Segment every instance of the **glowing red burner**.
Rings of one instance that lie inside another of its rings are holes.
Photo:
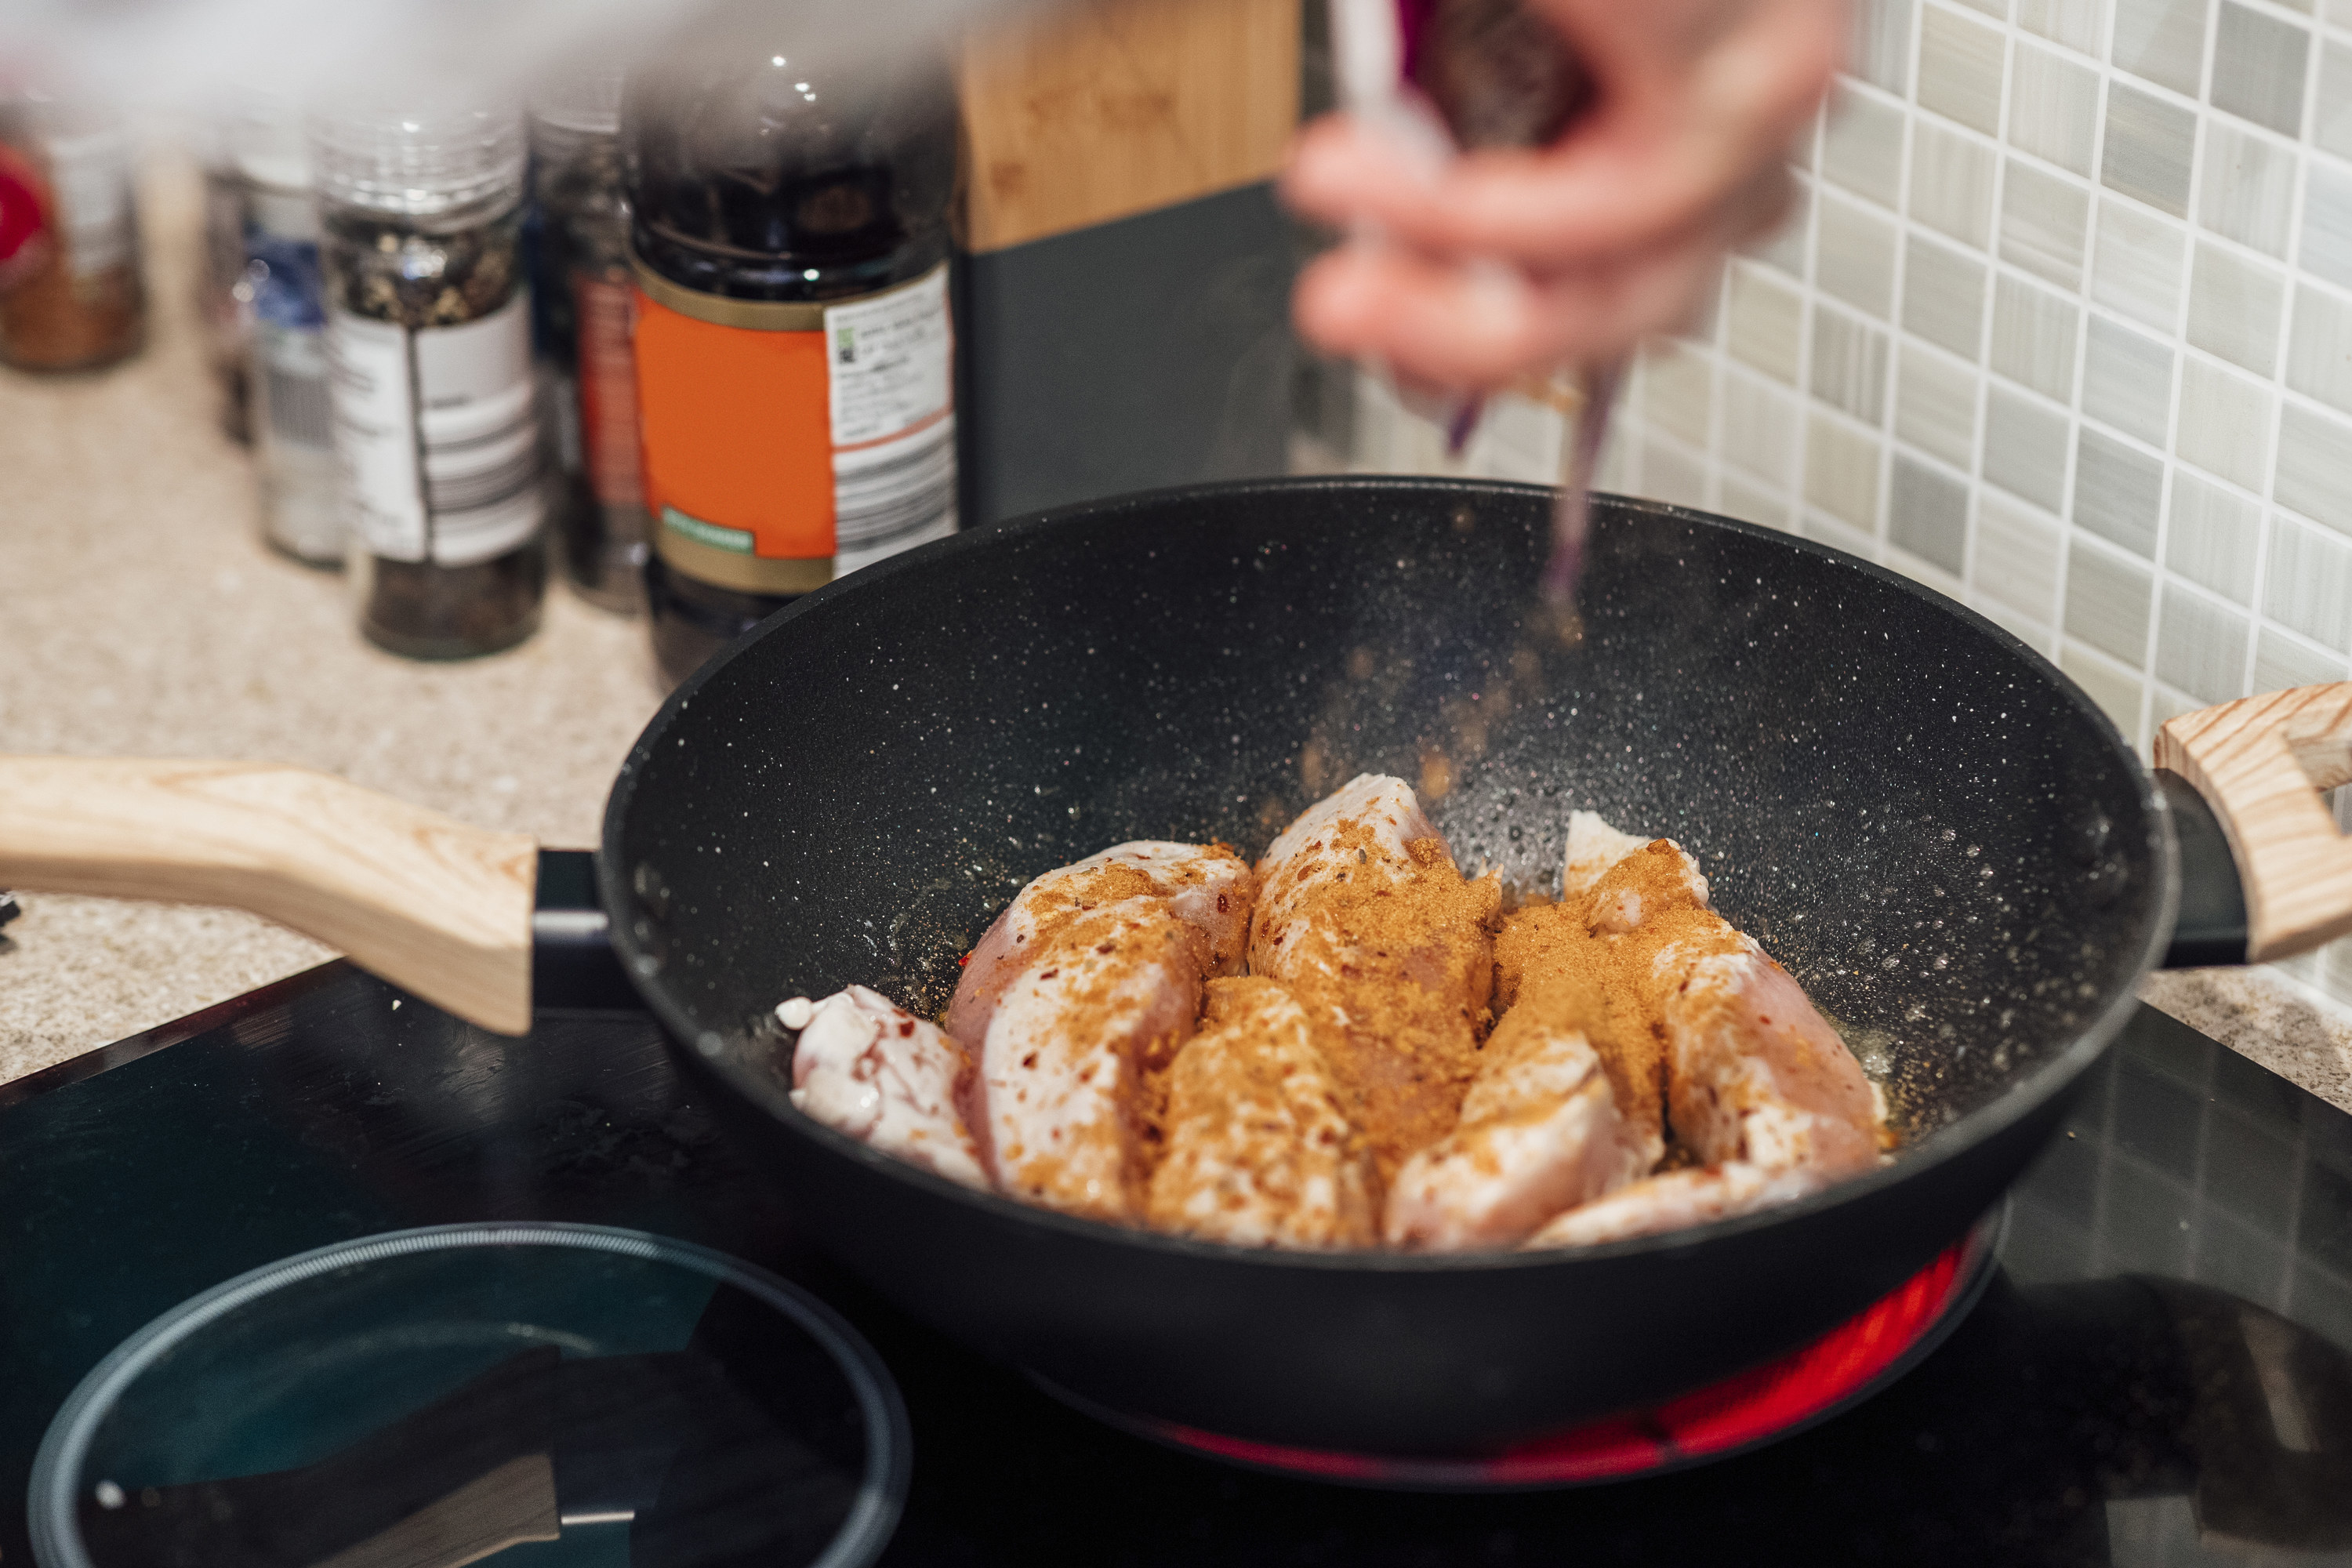
[[[1948,1248],[1919,1273],[1865,1310],[1788,1355],[1649,1411],[1601,1420],[1485,1458],[1471,1459],[1406,1459],[1289,1447],[1249,1441],[1164,1423],[1142,1423],[1139,1428],[1164,1441],[1252,1467],[1355,1484],[1467,1489],[1579,1484],[1626,1478],[1722,1457],[1790,1433],[1867,1394],[1916,1350],[1924,1353],[1937,1330],[1963,1312],[1990,1268],[1995,1249],[1991,1227],[1985,1226]]]

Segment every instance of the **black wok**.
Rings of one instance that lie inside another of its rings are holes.
[[[1532,609],[1549,493],[1529,486],[1346,479],[1203,487],[1077,507],[927,546],[797,601],[698,672],[648,726],[611,794],[598,871],[616,950],[682,1052],[832,1249],[891,1299],[979,1349],[1108,1408],[1262,1441],[1399,1455],[1478,1448],[1674,1394],[1790,1348],[1894,1287],[1974,1223],[2047,1139],[2172,931],[2178,877],[2165,801],[2113,725],[2056,669],[1991,623],[1892,574],[1798,539],[1651,502],[1600,504],[1576,642]],[[1446,1257],[1248,1252],[1072,1219],[939,1181],[801,1118],[787,1104],[789,1042],[768,1020],[778,999],[864,982],[924,1011],[944,1005],[961,954],[1025,879],[1127,837],[1223,838],[1254,854],[1308,801],[1366,769],[1420,782],[1460,861],[1531,889],[1555,885],[1571,806],[1696,848],[1724,912],[1767,944],[1881,1069],[1906,1134],[1889,1166],[1804,1203],[1672,1236],[1568,1253]]]

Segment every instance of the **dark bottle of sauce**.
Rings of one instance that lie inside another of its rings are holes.
[[[845,68],[794,42],[749,46],[738,31],[718,43],[688,46],[630,80],[620,128],[636,285],[635,341],[646,501],[655,536],[646,584],[657,661],[673,681],[783,603],[860,565],[954,530],[957,468],[948,267],[957,140],[954,98],[945,64],[878,79]]]

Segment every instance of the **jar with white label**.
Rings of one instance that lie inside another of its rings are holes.
[[[320,226],[308,148],[299,114],[290,100],[255,97],[227,122],[225,139],[242,195],[243,309],[247,322],[251,418],[264,539],[273,546],[311,565],[341,566],[344,558],[341,472],[333,443]]]
[[[459,658],[497,651],[527,638],[539,624],[547,573],[527,284],[520,238],[527,149],[521,115],[516,110],[410,100],[315,117],[310,125],[312,170],[319,195],[333,431],[361,629],[375,644],[412,658]]]
[[[120,115],[100,106],[30,94],[0,100],[0,360],[26,371],[82,371],[110,364],[133,353],[143,342],[145,320],[129,134]]]
[[[958,482],[949,220],[957,160],[955,99],[943,59],[928,70],[904,57],[881,75],[782,24],[772,37],[756,37],[731,21],[630,77],[620,133],[630,202],[643,481],[654,540],[646,574],[656,658],[673,680],[793,595],[956,529]]]

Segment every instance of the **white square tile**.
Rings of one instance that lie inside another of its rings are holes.
[[[1607,436],[1596,468],[1597,489],[1610,493],[1631,494],[1639,492],[1638,476],[1639,447],[1620,426]]]
[[[1986,280],[1984,263],[1967,254],[1916,234],[1908,240],[1904,286],[1903,325],[1909,331],[1976,363],[1980,353]]]
[[[2169,424],[2174,352],[2168,344],[2102,316],[2094,315],[2087,324],[2082,405],[2084,414],[2158,447],[2164,447]]]
[[[2064,629],[2070,637],[2078,638],[2133,668],[2145,668],[2152,601],[2153,573],[2142,563],[2078,539],[2069,551],[2065,593]]]
[[[2075,524],[2147,560],[2154,557],[2164,482],[2164,467],[2159,459],[2087,426],[2078,437],[2073,515]]]
[[[2252,688],[2255,693],[2267,693],[2345,679],[2345,659],[2312,647],[2284,633],[2263,626],[2257,635],[2255,664]]]
[[[2247,617],[2179,584],[2168,583],[2163,588],[2158,629],[2156,674],[2204,706],[2243,696],[2250,647],[2250,628]]]
[[[1948,598],[1964,602],[1966,595],[1965,584],[1958,575],[1889,542],[1882,551],[1881,564]]]
[[[2207,119],[2204,132],[2205,172],[2199,200],[2199,222],[2206,228],[2280,258],[2286,255],[2295,174],[2294,153],[2222,118]]]
[[[2000,251],[2002,258],[2064,289],[2079,288],[2090,197],[2085,187],[2011,158],[2006,163],[2002,195]]]
[[[2269,442],[2273,398],[2269,389],[2193,356],[2183,356],[2176,455],[2210,473],[2259,493],[2269,459]]]
[[[2048,626],[1979,593],[1970,593],[1968,603],[1976,610],[2043,657],[2051,658],[2058,635]]]
[[[1891,460],[1887,527],[1888,542],[1955,576],[1963,570],[1968,534],[1969,487],[1965,480],[1897,449]]]
[[[1990,240],[1996,155],[1990,146],[1937,121],[1922,118],[1914,121],[1909,208],[1913,219],[1978,249],[1987,248]]]
[[[2005,43],[2002,33],[1979,20],[1928,4],[1922,5],[1916,101],[1922,106],[1990,135],[1999,134]]]
[[[2116,0],[2111,60],[2119,68],[2193,98],[2199,94],[2201,83],[2206,0]]]
[[[2261,376],[2271,376],[2275,367],[2284,285],[2282,274],[2207,241],[2196,246],[2188,315],[2188,338],[2191,344],[2221,356]]]
[[[1977,376],[1972,370],[1916,344],[1906,343],[1901,349],[1896,401],[1896,434],[1901,440],[1941,458],[1966,473],[1974,468]]]
[[[2210,100],[2215,109],[2242,117],[2287,136],[2299,135],[2310,37],[2309,30],[2230,0],[2221,0],[2217,22]]]
[[[1674,504],[1704,510],[1708,505],[1705,468],[1697,457],[1687,455],[1660,439],[1651,439],[1643,446],[1643,495]]]
[[[2105,27],[2105,6],[2101,0],[2018,0],[2016,21],[2020,27],[2087,55],[2097,55]]]
[[[1814,311],[1810,382],[1812,395],[1875,427],[1884,422],[1889,343],[1885,332],[1826,304],[1817,304]]]
[[[1912,29],[1917,0],[1859,0],[1853,7],[1853,39],[1848,64],[1854,75],[1901,97],[1909,91]]]
[[[2053,513],[2062,508],[2065,489],[2069,426],[2064,415],[1997,384],[1988,390],[1983,465],[1984,479]]]
[[[1878,556],[1878,545],[1874,536],[1856,530],[1821,512],[1809,510],[1801,518],[1799,531],[1802,537],[1817,541],[1832,548],[1866,561],[1875,561]]]
[[[2116,726],[2127,742],[2138,747],[2142,740],[2139,711],[2147,682],[2137,673],[2082,642],[2070,637],[2062,639],[2057,660],[2063,671],[2084,689]]]
[[[1797,380],[1801,335],[1802,300],[1796,290],[1752,264],[1735,264],[1731,269],[1728,294],[1728,345],[1732,355],[1793,385]]]
[[[2352,287],[2352,172],[2322,158],[2306,159],[2305,193],[2298,259],[2305,268],[2339,286]]]
[[[1981,13],[1998,21],[2008,21],[2008,10],[2007,0],[1955,0],[1958,4]]]
[[[1720,384],[1724,404],[1723,451],[1727,459],[1759,478],[1785,489],[1793,480],[1799,414],[1795,398],[1752,377],[1727,373]]]
[[[2011,64],[2008,137],[2011,145],[2086,177],[2090,174],[2098,125],[2098,76],[2089,67],[2055,51],[2021,44],[2016,48]]]
[[[2325,42],[2315,108],[2313,140],[2317,146],[2341,156],[2352,157],[2352,45],[2331,39]]]
[[[2352,303],[2305,282],[2296,287],[2294,320],[2288,337],[2287,384],[2346,412],[2352,412]]]
[[[1654,344],[1643,355],[1641,392],[1642,416],[1651,423],[1668,431],[1694,447],[1703,448],[1707,445],[1712,410],[1712,367],[1707,356],[1670,342]]]
[[[2101,168],[2101,182],[2110,189],[2145,202],[2176,216],[2186,216],[2193,167],[2197,121],[2194,111],[2122,81],[2112,83],[2107,100],[2105,142]]]
[[[2242,605],[2252,602],[2262,521],[2259,503],[2186,470],[2175,469],[2166,552],[2166,568]]]
[[[2063,403],[2073,401],[2075,347],[2079,311],[2073,300],[2007,273],[1996,277],[1990,344],[1990,363],[1993,370]]]
[[[2057,578],[2061,550],[2061,526],[2053,517],[1988,489],[1979,499],[1972,581],[1975,589],[2043,624],[2055,620]]]
[[[1890,209],[1897,206],[1903,169],[1904,135],[1907,118],[1903,110],[1863,91],[1840,85],[1831,95],[1823,134],[1822,169],[1828,181]]]
[[[2263,610],[2266,617],[2340,652],[2352,651],[2352,542],[2280,516],[2273,519]]]
[[[1808,421],[1804,495],[1807,501],[1863,533],[1875,532],[1880,442],[1828,416],[1814,413]]]
[[[1786,494],[1748,481],[1728,470],[1720,476],[1719,509],[1724,514],[1747,521],[1786,531],[1792,527],[1792,503]]]
[[[1889,216],[1826,191],[1820,199],[1815,280],[1821,290],[1883,320],[1888,315],[1893,289],[1897,227]]]
[[[2174,332],[2186,237],[2179,227],[2129,203],[2110,197],[2099,204],[2098,233],[2091,293],[2095,300],[2168,334]]]
[[[1557,410],[1517,395],[1502,395],[1490,399],[1465,457],[1467,471],[1485,477],[1549,485],[1558,482],[1563,423]]]
[[[2281,415],[2273,500],[2339,531],[2352,536],[2352,427],[2336,416],[2290,404]]]

